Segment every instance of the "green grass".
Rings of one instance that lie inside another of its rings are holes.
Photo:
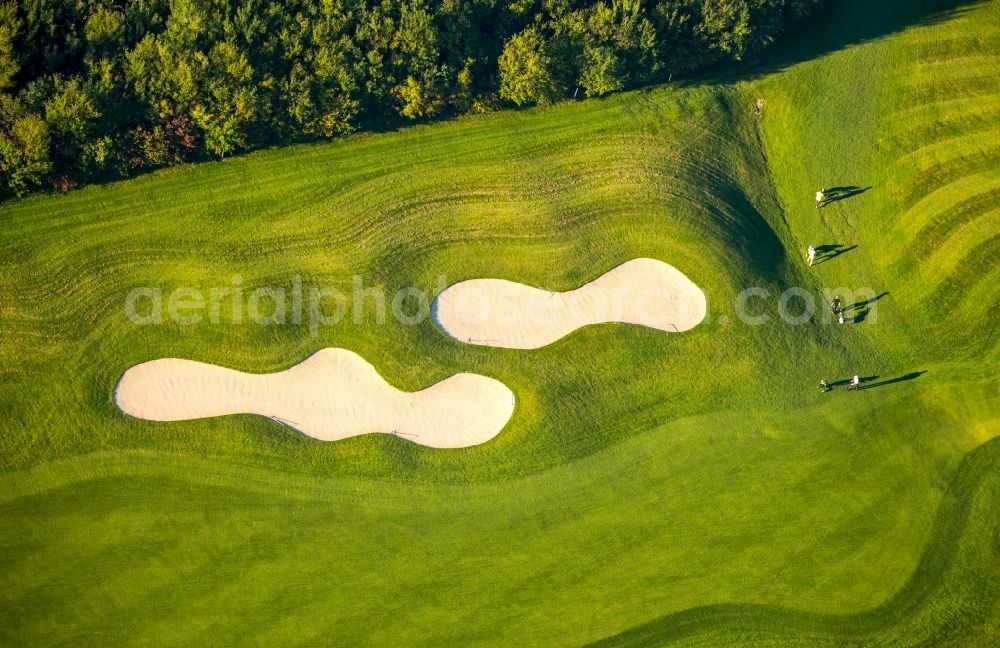
[[[773,54],[784,63],[751,79],[693,83],[534,110],[484,116],[165,171],[116,184],[0,205],[0,642],[14,644],[211,643],[487,643],[644,645],[666,643],[995,643],[1000,633],[998,562],[1000,426],[997,206],[1000,1],[929,14],[910,3],[847,3]],[[307,327],[224,323],[136,327],[124,316],[124,298],[134,286],[225,286],[239,273],[246,291],[293,280],[349,291],[354,275],[389,292],[488,275],[567,290],[636,255],[660,258],[684,270],[710,297],[710,319],[689,333],[674,336],[622,325],[590,326],[542,350],[523,352],[457,345],[432,326],[344,322],[311,336]],[[503,380],[518,396],[514,418],[495,440],[474,448],[441,452],[380,435],[321,444],[254,416],[166,424],[127,419],[112,404],[112,387],[125,368],[153,358],[175,355],[255,371],[282,370],[323,346],[346,347],[369,359],[392,384],[414,391],[457,371],[477,372]],[[790,285],[821,291],[868,287],[886,295],[864,323],[844,328],[823,320],[792,327],[777,318],[777,296]],[[814,384],[859,373],[885,380],[920,371],[921,377],[855,393],[818,394]],[[773,319],[760,327],[738,321],[735,298],[747,286],[762,286],[774,296],[752,306]],[[801,262],[806,246],[833,243],[859,246],[810,270]],[[817,211],[811,197],[820,185],[872,187]],[[863,16],[869,38],[849,37]],[[757,96],[767,102],[759,120],[750,109]],[[813,43],[841,45],[802,57]]]

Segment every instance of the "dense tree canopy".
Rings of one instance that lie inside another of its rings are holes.
[[[64,189],[89,180],[123,176],[135,170],[299,140],[330,137],[403,120],[494,109],[506,102],[522,105],[551,103],[571,96],[597,96],[725,60],[738,60],[765,48],[784,27],[805,15],[818,0],[347,0],[0,0],[0,193],[20,195],[49,185]]]

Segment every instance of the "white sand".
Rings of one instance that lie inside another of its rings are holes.
[[[173,358],[155,360],[132,367],[124,373],[115,391],[115,402],[124,413],[147,420],[174,421],[246,413],[270,417],[318,440],[333,441],[367,433],[389,433],[422,445],[440,448],[458,448],[482,443],[496,436],[512,416],[515,396],[501,381],[462,372],[415,393],[402,392],[388,384],[366,360],[345,349],[330,348],[319,351],[291,369],[271,374],[251,374],[209,364]]]
[[[506,348],[533,349],[550,344],[582,326],[606,322],[623,322],[673,332],[690,330],[704,319],[706,312],[706,299],[702,290],[676,268],[655,259],[639,258],[624,263],[578,289],[565,292],[554,292],[500,279],[475,279],[454,284],[438,295],[433,306],[434,321],[445,334],[466,343]]]

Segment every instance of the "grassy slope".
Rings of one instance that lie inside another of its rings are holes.
[[[980,248],[996,230],[989,183],[997,169],[989,100],[999,90],[989,43],[997,41],[997,2],[934,24],[835,52],[751,83],[641,92],[541,110],[484,117],[316,147],[296,147],[0,207],[0,322],[0,409],[4,422],[0,500],[0,638],[103,644],[112,637],[182,643],[206,635],[245,642],[340,639],[586,642],[625,632],[722,640],[868,637],[877,641],[959,635],[995,623],[996,573],[988,567],[996,521],[996,442],[962,458],[997,434],[995,259]],[[687,335],[668,336],[616,325],[592,327],[535,353],[459,347],[430,325],[340,324],[311,337],[303,327],[213,326],[134,328],[120,306],[133,285],[224,286],[238,272],[246,287],[288,284],[292,275],[347,290],[355,273],[389,290],[485,275],[567,289],[639,254],[673,262],[707,290],[712,320]],[[250,416],[169,425],[128,420],[115,411],[109,395],[119,374],[136,362],[172,354],[263,372],[287,366],[322,346],[344,346],[365,355],[394,384],[414,390],[461,369],[499,377],[516,391],[519,406],[509,427],[490,444],[457,452],[433,451],[381,436],[320,445]],[[867,323],[853,327],[736,324],[731,308],[736,292],[753,283],[771,289],[869,286],[891,292]],[[862,373],[893,377],[917,369],[927,376],[857,394],[815,394],[815,380]],[[855,243],[860,247],[807,273],[797,258],[807,244]],[[872,190],[816,212],[810,201],[817,184],[873,185]],[[759,145],[749,102],[758,95],[767,98]],[[870,19],[906,24],[895,4]],[[926,58],[962,74],[928,76]],[[851,24],[852,3],[829,24]]]

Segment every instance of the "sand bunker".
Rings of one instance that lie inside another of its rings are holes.
[[[514,395],[502,382],[479,375],[459,373],[416,393],[401,392],[387,383],[367,361],[349,350],[330,348],[319,351],[291,369],[271,374],[250,374],[210,364],[172,358],[155,360],[132,367],[124,373],[115,391],[115,403],[124,413],[147,420],[176,421],[243,413],[267,416],[311,437],[328,442],[367,433],[389,433],[428,447],[455,448],[483,443],[497,435],[513,414]]]
[[[454,284],[437,296],[433,307],[434,321],[445,334],[466,343],[506,348],[533,349],[548,345],[582,326],[606,322],[630,323],[671,332],[690,330],[704,319],[706,312],[706,299],[703,291],[682,273],[670,265],[654,259],[640,258],[626,262],[580,288],[565,292],[554,292],[500,279],[475,279]]]

